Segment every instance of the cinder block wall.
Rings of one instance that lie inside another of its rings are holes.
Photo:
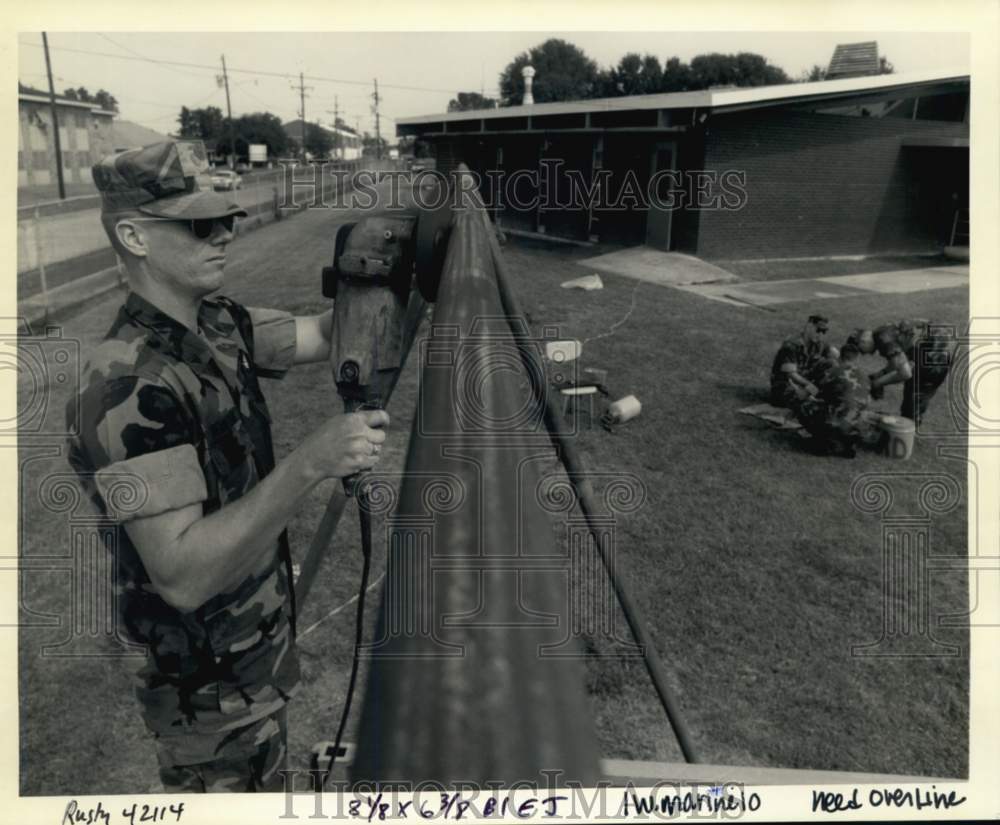
[[[748,200],[739,211],[700,211],[695,254],[711,259],[779,258],[895,252],[931,252],[940,250],[942,226],[951,207],[952,187],[968,196],[968,150],[901,148],[902,136],[968,137],[968,126],[962,123],[893,119],[879,119],[774,110],[713,116],[706,124],[704,169],[746,171]]]

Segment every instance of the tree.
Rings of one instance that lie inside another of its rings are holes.
[[[799,78],[799,82],[811,82],[822,81],[826,79],[827,69],[819,65],[814,64],[811,69],[802,73]]]
[[[665,63],[662,76],[660,91],[667,92],[687,91],[692,89],[693,79],[690,66],[676,57],[671,57]]]
[[[640,56],[636,53],[628,53],[622,57],[616,67],[602,74],[603,81],[601,94],[609,96],[624,95],[653,94],[661,91],[663,83],[663,70],[658,59],[651,55]]]
[[[327,157],[333,145],[332,135],[315,123],[307,123],[305,131],[305,150],[314,157]]]
[[[576,100],[591,98],[600,93],[598,65],[579,48],[564,40],[553,38],[515,57],[502,72],[500,78],[501,106],[521,105],[524,93],[524,84],[521,70],[529,64],[536,70],[536,76],[533,83],[533,98],[537,102]]]
[[[363,155],[379,155],[384,156],[388,145],[385,138],[377,138],[366,131],[362,138]]]
[[[791,82],[784,70],[767,63],[766,57],[745,51],[734,55],[715,53],[699,55],[692,59],[690,66],[693,84],[693,88],[702,89],[720,85],[731,85],[746,87],[772,85]]]
[[[114,96],[105,90],[100,88],[94,96],[94,102],[98,104],[103,109],[111,111],[118,112],[118,103]]]
[[[885,56],[879,56],[879,63],[878,74],[881,75],[894,73],[894,67]]]
[[[269,157],[283,157],[288,146],[288,138],[281,121],[277,116],[269,113],[257,112],[240,116],[234,122],[236,133],[236,151],[238,156],[249,156],[249,144],[267,144]],[[228,129],[228,121],[223,125]]]
[[[86,87],[81,86],[75,89],[69,88],[64,91],[63,96],[71,100],[89,103],[99,106],[103,109],[116,112],[119,111],[118,103],[115,97],[109,92],[103,89],[99,89],[95,94],[91,94]]]
[[[228,140],[228,132],[226,128],[226,120],[218,107],[208,107],[197,109],[192,109],[182,106],[178,119],[179,127],[179,136],[183,138],[200,139],[213,146],[221,140]]]
[[[459,111],[464,111],[494,108],[498,102],[493,98],[486,97],[479,93],[475,92],[459,92],[456,98],[449,101],[448,108],[448,112]]]

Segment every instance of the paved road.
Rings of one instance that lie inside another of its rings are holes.
[[[291,309],[325,301],[320,292],[320,271],[332,262],[334,237],[338,226],[345,222],[358,220],[365,212],[359,209],[316,208],[301,211],[236,238],[229,247],[224,293],[252,306],[255,297],[264,292],[272,292],[276,278],[287,287],[288,302],[285,306]],[[84,349],[96,343],[98,336],[83,331],[95,328],[107,329],[121,300],[120,291],[112,290],[102,301],[63,323],[66,335],[81,335],[81,345]],[[381,204],[388,201],[388,187],[383,184],[377,188]]]

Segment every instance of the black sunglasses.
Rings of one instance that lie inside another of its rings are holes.
[[[233,233],[236,220],[235,214],[221,217],[194,219],[181,219],[161,217],[149,218],[129,218],[135,221],[168,222],[180,224],[186,226],[193,235],[200,240],[206,240],[212,237],[217,223],[222,225],[227,232]]]
[[[217,223],[221,224],[227,232],[232,233],[235,227],[236,215],[228,215],[228,216],[212,218],[194,219],[182,222],[188,225],[189,229],[196,238],[203,240],[210,238],[213,234]]]

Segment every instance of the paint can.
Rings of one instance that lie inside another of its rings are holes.
[[[885,433],[884,454],[891,458],[899,460],[908,460],[912,455],[915,437],[915,424],[911,419],[903,417],[886,415],[881,417],[879,424],[881,430]]]

